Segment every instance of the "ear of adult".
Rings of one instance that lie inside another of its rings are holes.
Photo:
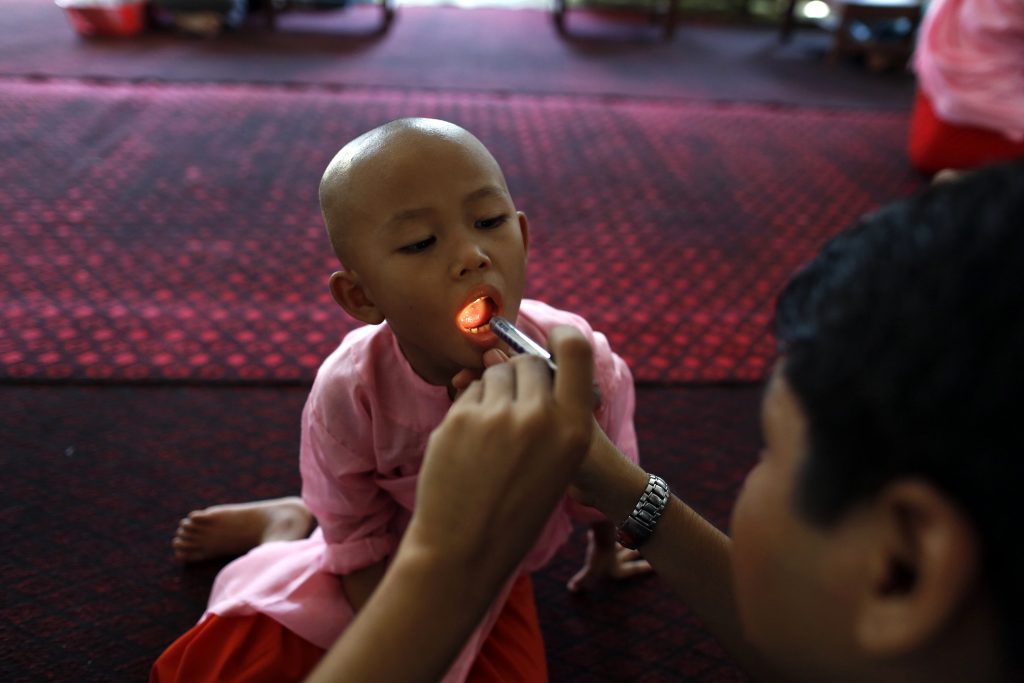
[[[886,487],[873,504],[876,508],[872,523],[877,526],[870,552],[866,590],[858,607],[855,636],[865,654],[882,658],[905,656],[933,645],[942,633],[951,629],[978,595],[980,580],[979,540],[965,513],[944,494],[928,482],[912,479],[898,481]]]

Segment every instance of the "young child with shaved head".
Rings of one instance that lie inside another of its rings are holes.
[[[494,314],[513,320],[528,335],[542,342],[554,326],[569,324],[582,331],[594,348],[596,385],[602,399],[594,415],[604,432],[634,462],[637,458],[633,380],[626,365],[581,317],[523,298],[529,233],[527,216],[516,209],[498,163],[480,141],[458,125],[431,119],[400,119],[371,130],[343,147],[327,168],[320,185],[321,206],[330,241],[343,267],[329,279],[333,298],[350,315],[367,325],[350,332],[320,368],[303,412],[300,463],[303,497],[212,509],[194,514],[180,526],[174,546],[185,560],[257,545],[220,571],[203,620],[173,644],[153,666],[152,681],[302,680],[346,627],[377,585],[409,522],[414,504],[419,469],[430,433],[444,419],[456,390],[483,369],[483,355],[507,352],[487,323]],[[573,585],[586,585],[601,575],[624,576],[650,568],[615,545],[615,526],[595,511],[575,505],[567,496],[450,668],[443,681],[547,681],[546,661],[528,573],[545,565],[569,536],[573,517],[592,523],[586,564]],[[306,536],[311,512],[319,527],[306,539],[261,541]],[[415,657],[417,653],[395,652],[396,657]]]

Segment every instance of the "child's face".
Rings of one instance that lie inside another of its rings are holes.
[[[808,680],[824,680],[838,671],[855,671],[855,640],[852,628],[855,597],[849,587],[857,584],[850,573],[856,566],[855,556],[864,546],[851,530],[857,526],[841,523],[823,532],[802,519],[794,508],[794,491],[801,461],[806,451],[807,420],[778,366],[770,380],[762,403],[762,426],[765,444],[758,463],[749,473],[732,513],[731,532],[733,539],[733,578],[737,605],[745,634],[761,652],[770,653],[781,668]]]
[[[485,322],[496,313],[515,321],[523,294],[528,236],[527,218],[515,208],[497,164],[481,144],[472,139],[407,134],[398,138],[358,175],[348,216],[353,230],[346,264],[376,311],[387,320],[409,362],[419,375],[432,384],[446,385],[461,368],[480,368],[482,351],[499,343]]]

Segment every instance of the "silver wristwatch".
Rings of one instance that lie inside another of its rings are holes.
[[[630,549],[637,549],[652,535],[659,519],[667,505],[670,495],[669,487],[663,479],[651,473],[646,487],[644,491],[630,515],[626,519],[617,529],[617,540],[623,546]]]

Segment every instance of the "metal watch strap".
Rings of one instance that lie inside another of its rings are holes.
[[[637,549],[652,535],[659,519],[668,503],[670,493],[667,483],[661,478],[651,473],[647,485],[632,512],[618,528],[617,539],[622,546],[632,549]]]

